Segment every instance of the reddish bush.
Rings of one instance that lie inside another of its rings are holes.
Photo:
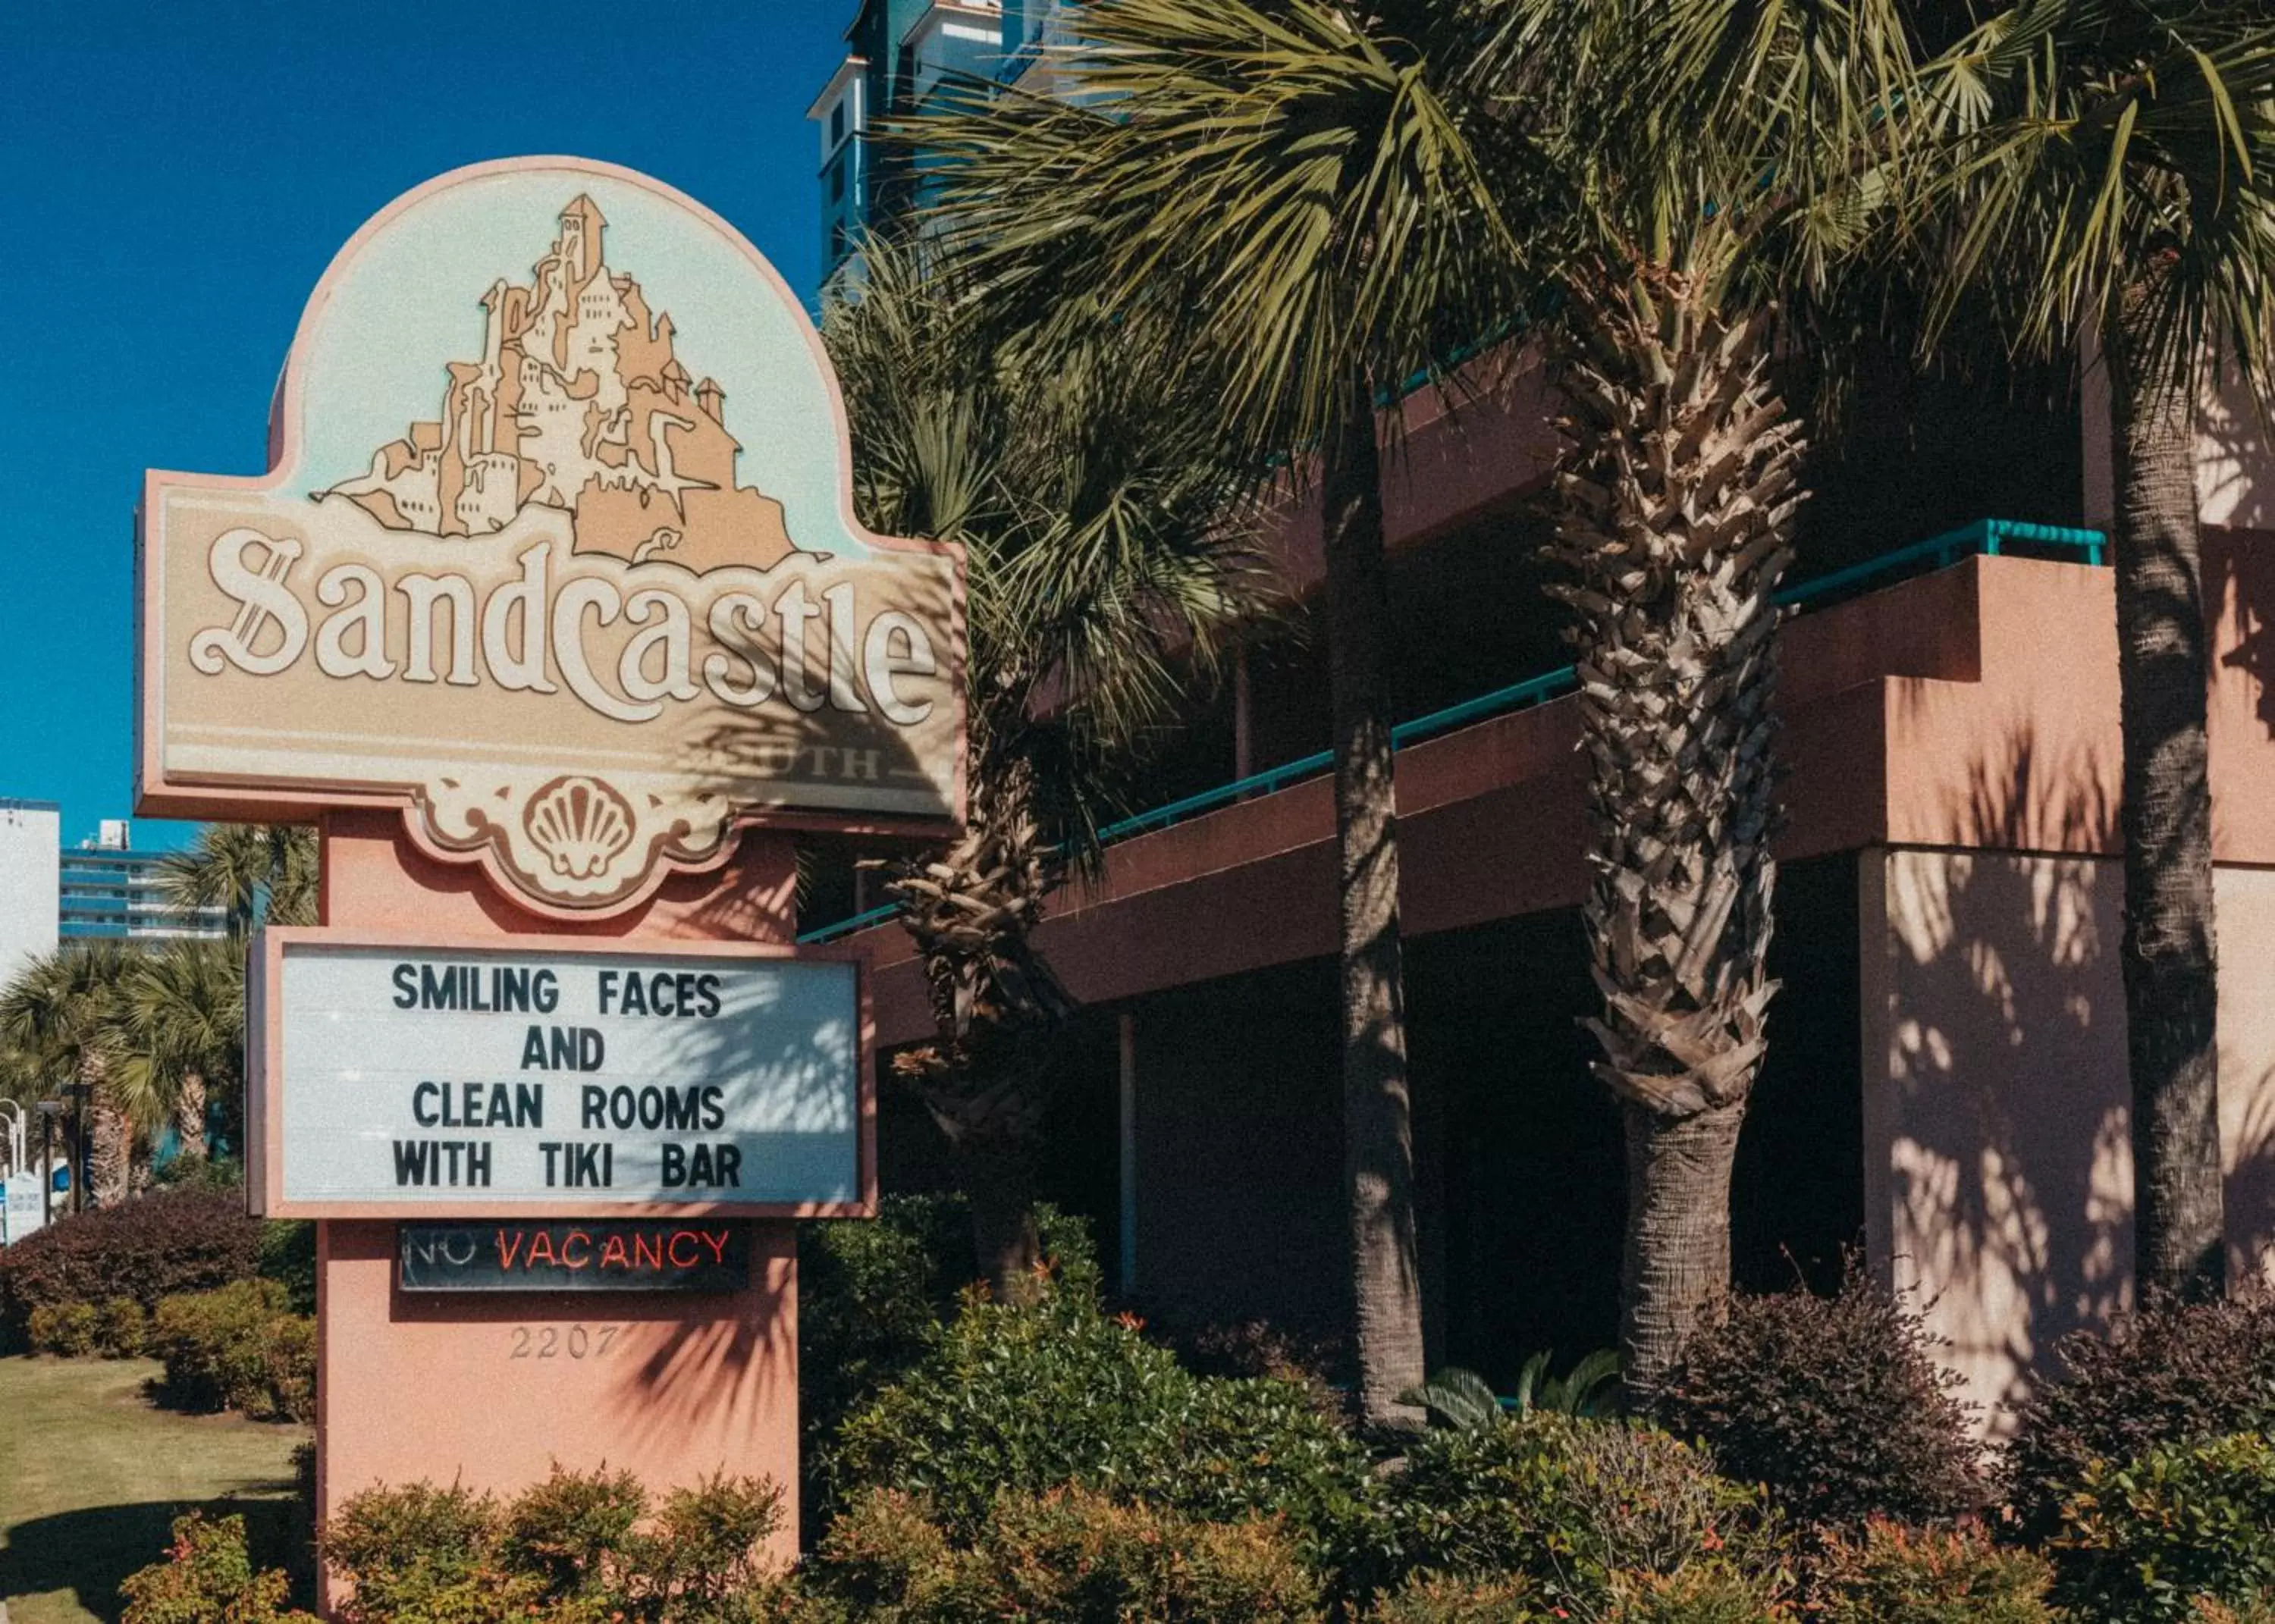
[[[262,1225],[245,1214],[241,1196],[188,1190],[155,1193],[112,1207],[65,1219],[0,1251],[0,1341],[21,1347],[34,1309],[77,1302],[99,1305],[113,1298],[129,1297],[148,1311],[163,1296],[211,1289],[256,1274]]]
[[[2275,1294],[2263,1288],[2216,1303],[2155,1305],[2119,1321],[2106,1333],[2075,1332],[2056,1345],[2065,1379],[2042,1386],[2020,1409],[2006,1462],[2005,1485],[2029,1537],[2043,1537],[2056,1526],[2062,1500],[2096,1461],[2120,1463],[2139,1458],[2155,1446],[2189,1439],[2275,1430]]]
[[[1684,1351],[1684,1362],[1659,1397],[1653,1416],[1671,1432],[1707,1444],[1725,1475],[1765,1486],[1774,1504],[1806,1523],[1853,1527],[1875,1515],[1917,1522],[1953,1517],[1977,1507],[1982,1496],[1968,1410],[1953,1394],[1961,1379],[1940,1365],[1920,1317],[1905,1303],[1854,1268],[1838,1296],[1822,1299],[1803,1290],[1733,1300],[1726,1323],[1697,1333]]]

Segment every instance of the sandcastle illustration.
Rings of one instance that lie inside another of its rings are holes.
[[[412,423],[407,436],[381,447],[367,473],[320,494],[354,501],[387,528],[442,537],[484,535],[503,529],[528,506],[543,505],[572,514],[576,553],[603,553],[635,563],[665,560],[698,573],[729,563],[769,568],[794,550],[780,502],[736,481],[740,445],[724,427],[724,391],[708,376],[697,382],[676,357],[670,315],[651,312],[635,279],[609,272],[602,255],[605,221],[588,196],[578,195],[559,215],[560,233],[525,288],[499,279],[482,298],[486,335],[480,361],[450,361],[440,419]]]

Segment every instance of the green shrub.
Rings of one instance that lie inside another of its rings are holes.
[[[665,1499],[652,1532],[636,1545],[638,1587],[646,1593],[723,1605],[738,1598],[764,1597],[769,1605],[780,1605],[782,1598],[768,1594],[764,1557],[765,1544],[783,1524],[781,1488],[767,1480],[720,1474],[693,1487],[675,1490]]]
[[[152,1171],[151,1182],[155,1189],[170,1191],[186,1190],[228,1196],[242,1205],[244,1198],[244,1175],[242,1164],[236,1157],[190,1157],[177,1155]]]
[[[290,1310],[296,1314],[314,1315],[316,1303],[316,1226],[311,1221],[271,1220],[262,1223],[258,1245],[258,1275],[276,1281],[286,1288]]]
[[[1511,1578],[1491,1579],[1455,1578],[1436,1575],[1416,1575],[1375,1604],[1364,1616],[1372,1624],[1548,1624],[1555,1616],[1530,1582]]]
[[[69,1303],[97,1304],[114,1296],[127,1295],[149,1310],[166,1295],[208,1290],[254,1274],[261,1225],[246,1216],[241,1197],[197,1190],[157,1191],[109,1207],[64,1218],[0,1251],[0,1343],[16,1344],[26,1335],[31,1312],[42,1306]]]
[[[647,1505],[647,1493],[631,1472],[579,1474],[563,1470],[556,1465],[546,1481],[525,1492],[503,1514],[495,1542],[506,1565],[538,1578],[550,1595],[586,1596],[609,1594],[623,1582],[621,1559]]]
[[[536,1618],[550,1624],[637,1620],[643,1624],[782,1624],[824,1618],[827,1610],[808,1605],[794,1585],[765,1571],[762,1543],[782,1524],[781,1492],[762,1480],[722,1477],[671,1493],[652,1519],[649,1495],[631,1473],[577,1472],[556,1466],[548,1478],[506,1503],[462,1488],[417,1484],[369,1491],[349,1499],[319,1539],[324,1560],[354,1586],[347,1624],[486,1624]]]
[[[168,1298],[160,1303],[148,1337],[148,1350],[164,1363],[163,1394],[168,1404],[195,1411],[237,1409],[256,1417],[306,1421],[314,1416],[315,1338],[313,1320],[290,1313],[285,1288],[273,1280],[241,1280],[215,1291]]]
[[[103,1357],[117,1359],[138,1357],[145,1352],[149,1328],[149,1317],[140,1303],[131,1297],[117,1296],[106,1300],[98,1309],[97,1345]]]
[[[1834,1541],[1824,1552],[1816,1583],[1815,1614],[1827,1624],[2051,1624],[2055,1615],[2048,1598],[2053,1575],[2050,1565],[2037,1554],[1999,1546],[1975,1524],[1946,1530],[1917,1530],[1876,1519],[1857,1536]]]
[[[1670,1436],[1646,1427],[1538,1413],[1425,1434],[1387,1485],[1373,1552],[1359,1554],[1355,1563],[1378,1589],[1419,1570],[1463,1576],[1521,1575],[1538,1585],[1546,1601],[1593,1616],[1607,1605],[1618,1574],[1669,1576],[1722,1554],[1769,1563],[1776,1545],[1757,1492],[1718,1477],[1706,1456]]]
[[[173,1543],[164,1559],[128,1577],[119,1589],[125,1605],[121,1624],[316,1624],[310,1614],[284,1608],[289,1588],[285,1575],[276,1570],[256,1571],[251,1562],[244,1519],[235,1515],[211,1521],[193,1512],[172,1523]]]
[[[840,1418],[918,1362],[955,1313],[964,1290],[979,1278],[969,1207],[960,1196],[885,1197],[876,1219],[800,1226],[800,1300],[801,1401],[810,1424],[826,1436]],[[1041,1239],[1062,1291],[1094,1297],[1100,1279],[1086,1224],[1045,1205],[1037,1210]]]
[[[2275,1598],[2275,1445],[2258,1433],[2161,1444],[2129,1462],[2092,1462],[2063,1504],[2060,1530],[2049,1544],[2058,1566],[2057,1598],[2098,1624],[2155,1624],[2189,1619],[2198,1597],[2240,1606]]]
[[[2016,1413],[2016,1431],[2007,1451],[2003,1484],[2028,1537],[2042,1538],[2054,1531],[2064,1499],[2094,1461],[2126,1462],[2165,1443],[2255,1431],[2275,1434],[2275,1293],[2262,1287],[2218,1303],[2154,1304],[2115,1322],[2105,1334],[2088,1330],[2074,1333],[2056,1345],[2065,1379],[2040,1385]]]
[[[925,1501],[883,1489],[862,1497],[835,1523],[814,1559],[814,1580],[872,1624],[955,1624],[1001,1618],[1030,1624],[1089,1624],[1092,1620],[1144,1620],[1145,1624],[1209,1624],[1235,1620],[1262,1624],[1310,1624],[1321,1617],[1319,1583],[1276,1520],[1251,1519],[1231,1523],[1200,1522],[1161,1508],[1121,1503],[1092,1492],[1069,1488],[1038,1496],[1005,1494],[993,1504],[967,1545],[958,1544],[934,1521]]]
[[[1029,1308],[971,1300],[921,1363],[845,1422],[825,1475],[837,1494],[848,1498],[863,1488],[892,1486],[926,1496],[951,1533],[965,1537],[980,1525],[1000,1491],[1037,1494],[1065,1485],[1086,1486],[1194,1516],[1221,1520],[1283,1512],[1307,1537],[1319,1542],[1367,1492],[1364,1453],[1290,1381],[1198,1379],[1138,1334],[1133,1321],[1107,1318],[1078,1293],[1059,1290]]]
[[[100,1312],[93,1303],[75,1302],[44,1305],[30,1312],[27,1340],[33,1351],[66,1358],[92,1358],[99,1349],[101,1326]]]
[[[350,1498],[318,1536],[321,1560],[353,1586],[353,1598],[343,1613],[351,1624],[400,1624],[412,1619],[449,1617],[454,1609],[471,1620],[486,1615],[470,1610],[488,1595],[507,1607],[530,1608],[541,1598],[543,1586],[534,1576],[510,1577],[493,1559],[502,1515],[494,1498],[454,1485],[445,1490],[421,1484],[368,1490]]]
[[[1674,1574],[1623,1574],[1614,1575],[1610,1588],[1613,1600],[1607,1624],[1784,1624],[1794,1616],[1777,1597],[1775,1582],[1726,1562],[1713,1560],[1688,1566]]]
[[[1854,1527],[1876,1515],[1915,1522],[1950,1518],[1977,1509],[1984,1497],[1968,1411],[1953,1395],[1961,1379],[1940,1364],[1919,1315],[1853,1266],[1838,1296],[1824,1299],[1798,1288],[1788,1293],[1735,1298],[1725,1323],[1696,1333],[1684,1350],[1683,1362],[1652,1404],[1652,1417],[1671,1432],[1707,1444],[1725,1474],[1765,1485],[1773,1503],[1802,1522]]]

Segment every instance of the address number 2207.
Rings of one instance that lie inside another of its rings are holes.
[[[517,1326],[512,1328],[510,1359],[551,1359],[565,1357],[577,1361],[608,1355],[623,1327],[613,1325],[590,1326],[575,1324],[568,1326]]]

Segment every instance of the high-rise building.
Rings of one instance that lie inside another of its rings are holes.
[[[835,276],[856,251],[862,234],[923,207],[928,200],[922,155],[865,139],[881,121],[905,116],[920,109],[945,84],[1020,80],[1050,38],[1063,0],[862,0],[846,34],[849,53],[807,114],[820,126],[824,279]]]
[[[59,807],[53,802],[0,798],[0,981],[4,981],[26,961],[53,949],[58,939],[58,880]]]
[[[226,932],[225,916],[217,907],[185,914],[170,904],[162,888],[162,854],[132,850],[130,824],[125,820],[104,820],[96,835],[53,859],[55,938],[66,941],[101,939],[152,941],[218,937]]]

